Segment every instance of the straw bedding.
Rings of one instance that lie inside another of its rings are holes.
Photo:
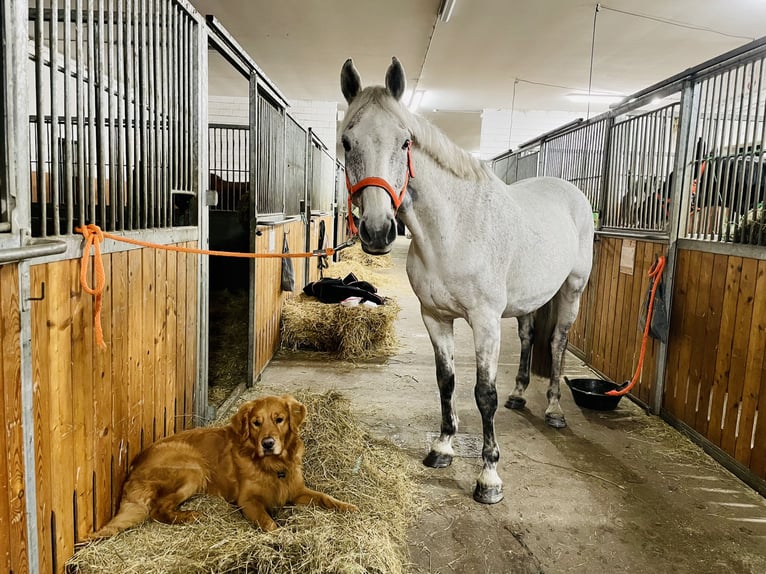
[[[282,306],[281,325],[281,344],[283,348],[294,350],[311,350],[330,353],[340,360],[365,359],[393,354],[399,349],[395,331],[395,324],[400,308],[395,300],[387,298],[384,305],[373,307],[360,306],[346,307],[339,304],[323,303],[302,293],[297,296],[286,299]],[[327,277],[343,278],[352,272],[358,280],[366,281],[376,286],[380,295],[381,287],[391,283],[386,276],[371,269],[367,260],[377,261],[356,248],[349,258],[332,264],[323,274]],[[343,253],[351,251],[353,247]]]
[[[414,481],[415,465],[394,445],[373,439],[363,431],[351,413],[348,400],[335,391],[320,394],[299,391],[294,395],[307,406],[309,415],[302,432],[306,447],[304,468],[307,485],[358,505],[360,513],[339,513],[308,507],[283,508],[275,517],[281,528],[271,533],[264,533],[252,525],[234,508],[221,499],[199,497],[187,503],[186,507],[201,510],[205,518],[196,524],[173,526],[150,522],[110,539],[85,545],[68,563],[69,570],[77,573],[170,574],[227,573],[278,574],[287,573],[316,574],[398,574],[404,571],[406,554],[406,530],[418,510],[418,495]]]

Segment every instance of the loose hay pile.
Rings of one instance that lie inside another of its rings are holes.
[[[394,325],[400,309],[395,301],[387,300],[385,304],[373,308],[364,306],[346,307],[339,304],[329,304],[320,302],[312,297],[302,294],[285,300],[282,309],[281,338],[283,348],[292,349],[308,349],[330,353],[343,360],[350,359],[361,359],[395,353],[398,347]]]
[[[348,402],[339,392],[321,394],[298,392],[294,395],[307,406],[309,415],[302,432],[306,447],[304,468],[307,485],[354,503],[360,508],[360,513],[340,513],[308,507],[285,508],[275,517],[281,528],[271,533],[264,533],[252,525],[235,509],[220,499],[201,497],[189,502],[185,507],[200,510],[205,516],[199,523],[179,526],[149,523],[110,539],[85,546],[67,563],[70,570],[78,573],[167,574],[223,573],[246,572],[256,574],[398,574],[404,571],[407,528],[418,510],[416,486],[413,480],[415,466],[395,445],[374,440],[363,432],[351,413]]]
[[[384,269],[391,268],[393,263],[390,255],[370,255],[362,251],[361,244],[357,242],[350,247],[340,252],[341,263],[351,261],[359,263],[362,267]]]

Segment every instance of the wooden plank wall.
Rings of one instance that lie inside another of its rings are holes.
[[[666,411],[696,431],[762,479],[766,479],[766,362],[764,358],[766,346],[766,261],[727,255],[679,249],[671,319],[671,335],[668,345],[668,363],[664,402]]]
[[[113,515],[128,465],[140,450],[162,437],[192,426],[193,393],[196,377],[197,279],[198,256],[150,249],[135,249],[103,255],[107,280],[103,298],[102,323],[107,349],[99,349],[94,343],[93,298],[82,291],[79,281],[80,260],[71,260],[35,265],[31,269],[32,294],[38,293],[45,282],[45,298],[32,304],[32,340],[38,522],[41,572],[63,572],[65,561],[72,555],[75,543],[102,525]],[[185,245],[196,248],[196,241]]]
[[[20,330],[18,266],[14,264],[0,265],[0,426],[3,430],[0,435],[0,572],[29,573],[27,555],[27,526],[25,508],[24,471],[21,421]]]
[[[276,352],[280,344],[280,327],[282,302],[287,297],[300,292],[305,284],[305,261],[299,258],[292,258],[295,281],[295,287],[293,293],[281,291],[281,272],[282,260],[278,258],[255,259],[256,270],[254,317],[254,377],[257,378]],[[300,219],[288,223],[271,226],[259,226],[263,233],[256,240],[256,253],[282,252],[283,238],[286,233],[290,252],[295,253],[305,253],[305,226]],[[311,262],[316,261],[312,257]]]
[[[632,378],[636,368],[640,351],[642,333],[638,330],[638,318],[649,282],[648,271],[657,256],[666,254],[666,246],[661,243],[635,240],[635,257],[631,275],[620,271],[620,260],[624,242],[628,239],[601,236],[594,246],[594,264],[592,274],[583,296],[579,315],[570,332],[570,343],[592,367],[614,381],[620,383]],[[656,379],[656,356],[659,346],[658,342],[649,338],[641,376],[632,394],[645,403],[650,403]]]

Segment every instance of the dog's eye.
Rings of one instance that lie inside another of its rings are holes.
[[[254,420],[253,422],[253,426],[257,427],[261,426],[261,422],[257,420]]]
[[[284,422],[284,418],[282,417],[277,417],[275,420],[275,422],[278,424],[282,424],[280,423]]]

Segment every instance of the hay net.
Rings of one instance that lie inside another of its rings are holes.
[[[374,439],[363,431],[352,414],[348,400],[335,390],[320,394],[299,391],[293,394],[307,406],[309,415],[301,433],[305,443],[304,470],[307,485],[357,505],[359,513],[342,513],[306,506],[283,508],[275,517],[280,529],[266,534],[247,521],[238,510],[220,498],[201,496],[188,501],[183,508],[199,510],[204,516],[199,522],[187,525],[167,525],[149,521],[109,539],[84,545],[67,564],[67,571],[81,573],[161,574],[232,573],[275,574],[295,573],[308,574],[399,574],[406,570],[406,530],[417,514],[419,496],[414,479],[416,464],[393,444]]]

